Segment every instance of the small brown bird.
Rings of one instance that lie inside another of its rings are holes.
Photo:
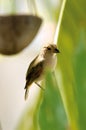
[[[30,85],[34,82],[36,84],[43,89],[38,83],[38,81],[41,81],[42,80],[44,75],[46,71],[47,70],[51,69],[53,70],[56,64],[56,57],[55,53],[59,53],[59,51],[56,46],[55,44],[46,44],[41,50],[38,56],[36,56],[36,57],[30,64],[26,74],[26,78],[25,93],[25,101],[28,97],[28,93]]]

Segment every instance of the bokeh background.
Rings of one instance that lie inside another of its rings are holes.
[[[29,64],[32,60],[39,52],[43,44],[53,41],[57,24],[59,20],[59,16],[61,11],[62,4],[65,0],[45,0],[41,1],[39,0],[35,0],[37,8],[37,15],[40,16],[43,20],[42,24],[36,36],[30,44],[22,51],[18,54],[9,56],[0,54],[0,130],[85,130],[86,126],[86,101],[85,103],[86,95],[86,22],[85,7],[86,3],[85,0],[79,1],[81,0],[71,0],[73,1],[66,0],[65,8],[64,9],[59,35],[57,45],[61,53],[57,58],[58,59],[56,68],[54,76],[51,72],[47,73],[45,77],[46,81],[42,85],[47,88],[44,92],[34,84],[30,87],[29,97],[27,101],[24,100],[24,95],[25,77],[27,69]],[[33,6],[34,0],[30,3],[32,1],[26,0],[0,0],[0,15],[9,14],[31,14],[35,15],[35,10],[34,12]]]

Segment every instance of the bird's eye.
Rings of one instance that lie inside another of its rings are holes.
[[[49,47],[46,49],[51,50],[51,48]]]

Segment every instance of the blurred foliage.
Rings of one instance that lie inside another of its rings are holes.
[[[22,116],[21,118],[20,116],[20,119],[16,128],[16,130],[40,130],[39,125],[38,119],[39,117],[38,116],[40,105],[41,104],[44,92],[44,90],[43,92],[40,88],[38,89],[42,91],[38,91],[38,93],[34,95],[33,96],[32,100],[30,97],[29,100],[27,100],[28,105],[27,103],[26,105],[27,107],[24,112]]]
[[[76,83],[76,95],[78,110],[78,119],[79,129],[81,130],[85,130],[86,128],[86,100],[85,102],[86,96],[86,38],[84,29],[83,29],[80,31],[79,38],[77,49],[75,53],[74,64],[74,71]]]
[[[40,108],[39,118],[39,122],[41,130],[66,130],[67,126],[68,128],[67,124],[67,121],[66,116],[63,105],[60,94],[58,88],[58,86],[54,78],[52,77],[56,75],[52,75],[52,73],[47,73],[46,77],[44,78],[46,79],[45,84],[46,89],[44,95],[42,104]]]
[[[73,1],[67,0],[63,16],[61,27],[60,29],[60,33],[58,41],[58,47],[61,53],[58,56],[58,62],[56,71],[58,72],[56,74],[57,84],[54,77],[49,72],[46,76],[46,81],[45,83],[46,89],[44,93],[39,93],[39,97],[36,102],[37,102],[34,106],[34,111],[31,109],[26,111],[21,121],[17,130],[38,130],[40,125],[40,130],[85,130],[86,128],[86,106],[85,102],[86,96],[86,49],[86,22],[85,7],[86,3],[85,0],[71,0]],[[30,119],[31,119],[33,127],[29,128],[29,123]],[[26,128],[24,124],[26,124]],[[39,109],[40,106],[40,111]],[[64,110],[65,107],[65,112]]]
[[[58,40],[58,46],[61,53],[59,57],[58,58],[58,65],[57,70],[58,76],[57,74],[58,82],[59,86],[63,101],[67,115],[70,125],[71,129],[74,130],[85,130],[86,128],[86,107],[85,103],[86,93],[86,79],[85,81],[86,75],[86,68],[85,70],[86,64],[86,41],[86,22],[85,7],[86,3],[85,0],[73,0],[71,1],[67,0],[67,2],[65,8],[61,26],[60,31],[59,39]]]

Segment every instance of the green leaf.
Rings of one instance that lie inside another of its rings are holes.
[[[40,108],[39,119],[40,126],[41,130],[66,130],[67,125],[67,121],[65,113],[63,104],[61,98],[59,91],[60,90],[57,90],[58,87],[54,81],[51,73],[48,73],[46,76],[46,80],[45,84],[46,88],[45,90],[42,104]]]
[[[85,33],[84,29],[82,30],[81,30],[79,39],[77,48],[75,53],[74,64],[75,75],[76,83],[76,96],[78,108],[79,120],[78,118],[79,123],[78,121],[80,129],[81,130],[85,130],[86,126],[86,100],[85,102],[86,96],[86,47],[85,43],[86,45],[86,40]]]
[[[84,118],[86,113],[83,109],[85,108],[84,104],[82,110],[80,107],[83,97],[81,99],[80,92],[81,90],[81,92],[85,99],[86,98],[84,93],[86,93],[83,91],[86,91],[85,86],[86,86],[86,82],[84,82],[85,85],[82,84],[81,80],[86,78],[86,77],[84,74],[81,79],[80,76],[79,70],[84,73],[82,68],[86,69],[85,68],[86,64],[86,59],[85,61],[86,54],[84,50],[83,49],[80,50],[80,55],[77,56],[76,53],[77,50],[80,46],[79,42],[80,40],[80,34],[82,29],[84,28],[84,35],[86,34],[86,26],[85,22],[86,18],[85,11],[85,4],[86,4],[85,0],[71,0],[73,1],[67,0],[64,12],[62,21],[58,43],[58,47],[61,53],[60,54],[58,57],[57,76],[60,92],[62,97],[65,108],[70,125],[71,129],[74,130],[85,130],[86,127],[84,127],[86,119]],[[82,50],[83,54],[83,67],[79,65],[82,64],[82,57],[81,50]],[[82,46],[80,47],[82,48],[86,48],[86,45],[81,43]],[[85,35],[84,38],[84,43],[86,43]],[[76,64],[76,68],[74,68],[74,67]],[[82,40],[83,42],[83,38],[82,36]],[[78,69],[77,67],[78,65],[79,67]],[[77,90],[78,86],[80,89],[80,90],[78,88]],[[76,60],[76,62],[73,61]],[[80,84],[81,82],[81,86]],[[79,87],[80,85],[81,87]],[[81,115],[83,116],[80,116]]]

